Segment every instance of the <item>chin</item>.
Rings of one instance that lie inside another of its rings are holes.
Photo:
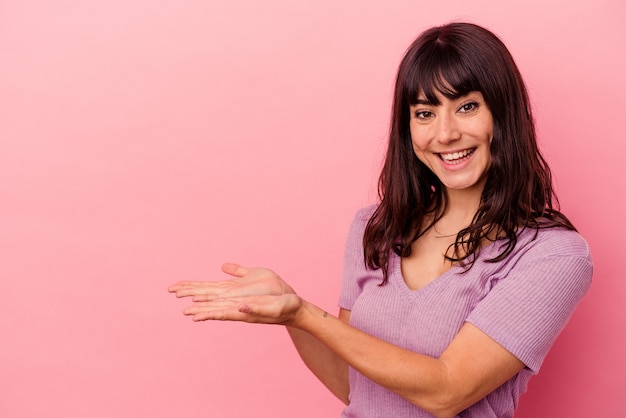
[[[449,190],[459,191],[482,190],[483,183],[477,180],[477,181],[460,182],[450,183],[443,183],[444,187]]]

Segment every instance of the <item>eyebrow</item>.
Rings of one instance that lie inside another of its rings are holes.
[[[414,104],[415,105],[431,105],[434,104],[429,101],[430,100],[422,99],[417,99]]]
[[[437,106],[441,104],[439,103],[434,103],[427,99],[417,99],[411,106],[422,105],[433,106]],[[473,93],[473,91],[471,91],[464,94],[459,94],[452,97],[448,99],[452,100],[458,100],[466,97]]]

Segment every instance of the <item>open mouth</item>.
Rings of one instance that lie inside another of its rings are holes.
[[[476,148],[472,148],[461,151],[450,153],[438,153],[439,158],[447,164],[458,164],[466,160],[475,152]]]

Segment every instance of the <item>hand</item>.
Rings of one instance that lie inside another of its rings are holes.
[[[230,320],[259,323],[287,324],[293,321],[298,310],[302,305],[302,300],[298,297],[290,286],[271,270],[259,268],[250,269],[234,264],[228,263],[221,266],[224,272],[235,277],[234,279],[217,282],[183,281],[170,286],[169,291],[175,293],[177,297],[192,297],[194,304],[185,310],[183,314],[193,316],[193,321],[214,320]]]

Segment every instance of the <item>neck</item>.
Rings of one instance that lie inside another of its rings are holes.
[[[446,215],[453,215],[454,217],[467,218],[472,218],[477,211],[480,204],[481,193],[467,190],[446,190],[447,200],[447,208]]]
[[[482,191],[482,184],[480,187],[470,188],[472,189],[456,190],[446,189],[447,207],[446,211],[438,222],[441,232],[456,233],[462,229],[470,225],[479,207]]]

